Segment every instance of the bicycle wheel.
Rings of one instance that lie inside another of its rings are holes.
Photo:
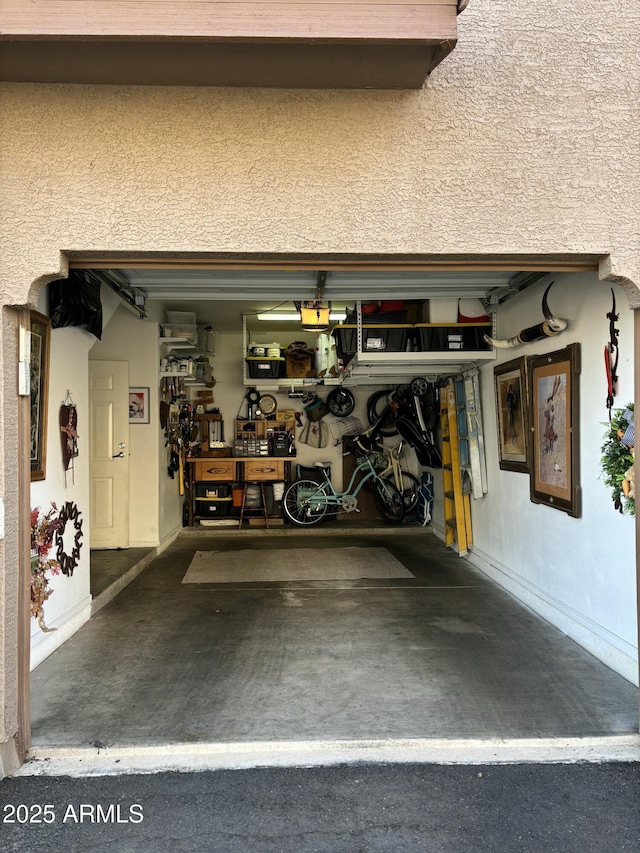
[[[416,396],[420,397],[424,397],[427,393],[429,389],[429,383],[425,378],[421,377],[416,377],[411,380],[410,387],[411,392]]]
[[[355,407],[355,396],[347,389],[339,387],[331,391],[328,396],[326,402],[329,409],[332,414],[337,417],[345,417],[351,414]]]
[[[393,482],[382,478],[377,478],[375,482],[373,497],[376,508],[383,519],[390,524],[398,524],[402,523],[405,512],[403,500],[402,496]]]
[[[395,412],[389,408],[389,402],[392,392],[385,390],[381,390],[370,396],[367,402],[367,417],[370,425],[375,425],[385,412],[387,412],[386,416],[380,428],[380,434],[384,436],[393,436],[397,434],[397,430],[395,424]]]
[[[420,482],[418,478],[409,472],[403,471],[400,476],[401,484],[401,492],[403,500],[405,515],[413,511],[418,501],[420,489]],[[389,473],[386,478],[396,485],[393,473]]]
[[[321,522],[327,512],[326,495],[326,484],[321,484],[308,480],[299,480],[290,485],[283,495],[283,510],[288,520],[294,525],[305,526],[315,525]]]

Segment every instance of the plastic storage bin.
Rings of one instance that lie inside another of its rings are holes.
[[[202,517],[206,518],[227,516],[231,507],[232,496],[222,498],[213,498],[205,500],[200,500],[196,499],[195,504],[195,513],[196,517]]]
[[[419,334],[420,351],[424,352],[467,351],[491,351],[491,345],[484,341],[483,335],[491,333],[491,323],[476,325],[461,324],[439,325],[431,325],[419,324],[415,327]]]
[[[195,345],[197,342],[198,333],[197,326],[191,325],[166,324],[162,326],[162,333],[163,337],[174,338],[185,338]]]
[[[249,377],[253,379],[267,379],[278,378],[280,375],[280,365],[284,362],[284,358],[257,358],[247,357],[246,362],[248,367]]]
[[[396,325],[368,325],[362,327],[362,344],[363,352],[406,352],[408,334],[414,327],[410,324],[398,324]],[[348,360],[357,352],[357,325],[342,325],[334,327],[332,333],[336,342],[336,351],[340,359]]]
[[[231,494],[231,485],[226,483],[206,482],[199,482],[195,484],[195,495],[196,499],[201,499],[205,500],[212,499],[219,499],[228,498]]]

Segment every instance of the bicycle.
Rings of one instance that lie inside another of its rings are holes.
[[[381,454],[375,453],[364,453],[361,457],[345,490],[338,492],[329,478],[326,470],[321,467],[325,480],[320,483],[309,480],[300,480],[293,483],[286,490],[283,497],[283,509],[286,517],[293,525],[308,526],[319,524],[325,516],[328,510],[336,511],[340,508],[345,512],[357,511],[358,505],[357,495],[366,483],[372,482],[374,503],[382,518],[390,524],[402,524],[405,512],[403,496],[393,482],[381,476],[377,469],[380,464]],[[355,485],[358,475],[362,475],[359,483]]]
[[[398,444],[390,449],[387,456],[388,465],[384,470],[380,472],[380,476],[391,480],[402,495],[404,506],[405,516],[412,512],[418,502],[420,490],[420,481],[416,476],[402,468],[401,459],[403,453],[404,439]]]

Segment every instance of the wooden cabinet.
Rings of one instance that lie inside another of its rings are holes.
[[[228,518],[238,517],[239,509],[233,505],[232,485],[242,486],[248,482],[264,483],[273,482],[289,483],[291,479],[291,459],[268,457],[252,458],[215,458],[207,459],[197,458],[188,460],[188,488],[186,498],[188,502],[188,525],[203,519]],[[273,518],[279,518],[282,524],[280,513]]]
[[[237,479],[236,474],[236,463],[234,459],[222,459],[194,460],[195,471],[194,481],[233,481]]]
[[[285,477],[285,459],[264,458],[266,459],[246,459],[241,463],[242,475],[241,480],[246,481],[284,481]]]

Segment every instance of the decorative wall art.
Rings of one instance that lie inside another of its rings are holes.
[[[615,409],[602,448],[601,464],[603,477],[606,486],[610,488],[615,509],[620,512],[635,516],[636,512],[635,495],[635,429],[634,404],[630,402],[625,409]]]
[[[580,516],[579,459],[579,396],[580,344],[574,343],[562,350],[529,359],[528,366],[532,442],[531,454],[530,495],[533,503],[542,503],[565,512],[574,517]]]
[[[59,525],[55,532],[56,557],[61,571],[65,576],[72,576],[75,568],[79,561],[83,535],[81,513],[74,502],[66,502],[59,513]],[[73,539],[69,539],[69,544],[65,544],[65,532],[70,533]]]
[[[529,461],[530,456],[529,445],[529,402],[527,390],[527,360],[525,356],[494,367],[499,463],[500,468],[504,470],[528,473],[530,468]]]
[[[134,388],[129,388],[129,422],[132,424],[146,424],[150,423],[149,399],[149,388],[138,387]]]
[[[32,482],[46,479],[47,398],[48,394],[50,332],[51,326],[49,318],[32,310],[30,314],[30,436],[30,461]]]
[[[78,418],[76,406],[72,399],[70,391],[67,389],[67,394],[65,399],[60,408],[59,417],[59,421],[61,437],[61,444],[65,482],[65,487],[67,483],[67,471],[71,468],[72,476],[72,482],[74,482],[74,460],[78,455],[78,437],[77,428]]]

